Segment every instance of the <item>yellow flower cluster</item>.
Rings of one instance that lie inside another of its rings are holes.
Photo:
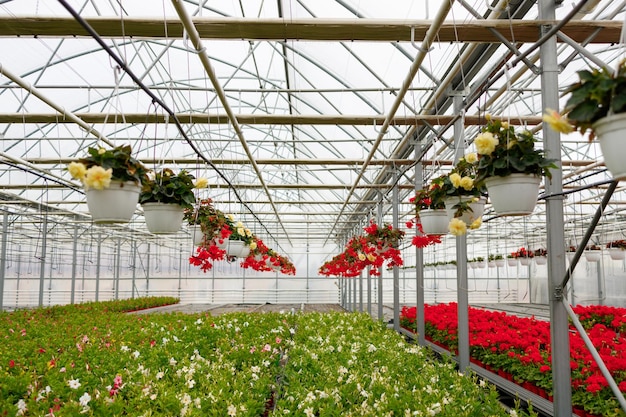
[[[449,177],[452,184],[455,188],[459,188],[460,187],[468,191],[472,190],[474,185],[474,182],[472,178],[468,176],[461,177],[458,173],[452,173]]]
[[[482,132],[475,138],[474,143],[476,147],[478,153],[482,155],[490,155],[495,149],[499,142],[497,138],[490,132]]]
[[[567,134],[573,132],[574,128],[569,122],[566,117],[565,119],[560,113],[555,110],[551,109],[546,109],[546,112],[543,116],[543,121],[547,123],[552,129],[558,132]]]
[[[72,177],[81,181],[86,188],[93,188],[98,190],[102,190],[110,186],[112,175],[112,169],[105,169],[100,166],[96,165],[88,169],[81,162],[73,162],[68,165],[68,171]]]
[[[208,179],[204,178],[198,178],[195,183],[194,188],[199,189],[207,188],[208,186]]]

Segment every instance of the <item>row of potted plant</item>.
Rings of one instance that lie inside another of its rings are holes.
[[[495,312],[469,307],[470,354],[473,362],[501,375],[538,394],[551,398],[552,392],[550,325],[547,321],[509,315],[502,312]],[[606,380],[601,374],[592,357],[575,328],[570,326],[570,352],[572,375],[572,399],[576,414],[593,416],[624,415],[610,389]],[[574,308],[594,345],[622,391],[626,391],[626,368],[623,358],[625,354],[626,309],[606,306],[578,306]],[[457,303],[425,305],[426,338],[452,352],[456,352],[458,344],[457,331]],[[416,307],[404,307],[401,314],[401,323],[406,328],[415,331]]]
[[[258,314],[232,313],[214,317],[207,313],[128,315],[95,306],[70,305],[61,307],[0,313],[0,332],[3,336],[0,353],[0,409],[9,416],[111,416],[116,415],[209,416],[250,417],[287,415],[306,416],[457,415],[461,407],[468,415],[511,416],[498,401],[496,388],[470,374],[458,374],[451,362],[436,362],[427,350],[406,343],[401,336],[364,314],[320,313],[293,314],[277,313]],[[515,407],[515,415],[528,415]]]
[[[318,271],[320,275],[331,276],[354,277],[360,275],[363,270],[369,267],[370,275],[378,276],[382,267],[387,262],[388,267],[402,266],[403,262],[399,246],[405,235],[405,232],[386,223],[381,226],[371,219],[369,225],[364,228],[365,234],[352,237],[345,246],[344,250],[320,266]]]

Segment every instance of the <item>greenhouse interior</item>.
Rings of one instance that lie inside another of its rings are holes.
[[[0,207],[2,218],[0,264],[0,415],[267,416],[626,416],[626,215],[626,146],[621,144],[626,126],[626,0],[388,0],[198,1],[0,0]]]

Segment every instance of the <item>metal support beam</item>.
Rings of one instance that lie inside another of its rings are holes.
[[[378,304],[377,302],[378,310],[378,318],[381,322],[383,319],[383,273],[384,273],[382,269],[378,269]],[[383,213],[382,215],[383,207],[383,197],[384,196],[380,195],[380,199],[378,203],[377,210],[377,222],[379,225],[382,221]]]
[[[559,169],[553,171],[551,180],[545,177],[546,192],[549,196],[546,200],[546,220],[548,263],[548,278],[550,313],[550,327],[552,351],[560,353],[552,355],[552,365],[554,408],[554,417],[568,417],[572,414],[571,376],[569,350],[569,330],[567,312],[561,301],[562,291],[558,286],[565,273],[565,243],[563,215],[562,178],[562,169],[560,165]],[[558,70],[556,36],[553,36],[540,46],[542,101],[542,108],[559,109],[558,84]],[[548,158],[560,155],[561,148],[560,134],[544,124],[543,135],[543,141],[544,149]],[[538,19],[555,19],[555,0],[539,0]],[[541,29],[542,37],[552,29],[552,25],[543,25]]]
[[[416,247],[416,259],[415,263],[416,267],[416,323],[417,341],[420,346],[426,346],[425,333],[425,327],[424,306],[425,302],[424,283],[424,260],[423,249]],[[423,187],[423,166],[421,162],[417,162],[415,169],[415,190],[417,191]],[[422,143],[418,140],[415,146],[415,150],[416,160],[419,160],[422,148]],[[419,230],[416,225],[415,230],[416,235],[419,234]]]
[[[95,293],[95,302],[99,301],[100,274],[101,266],[101,245],[102,241],[101,236],[101,232],[98,232],[97,238],[97,242],[96,265],[96,271],[95,278],[96,276]]]
[[[72,262],[71,283],[70,304],[74,304],[75,302],[76,277],[78,259],[77,258],[78,231],[78,226],[74,225],[73,241],[72,248]]]
[[[2,226],[2,244],[0,254],[0,312],[3,311],[4,285],[5,280],[6,276],[7,254],[8,244],[8,234],[9,214],[6,212],[4,212],[2,218],[3,219]]]
[[[463,373],[469,368],[470,364],[469,346],[468,291],[467,252],[467,235],[456,236],[457,287],[458,327],[458,354],[459,368]],[[462,118],[458,118],[454,125],[455,163],[464,156],[465,147],[464,136],[464,128]],[[453,98],[454,110],[455,114],[461,113],[464,107],[463,96],[456,94]]]
[[[400,331],[400,322],[399,318],[400,308],[399,285],[399,267],[396,265],[393,266],[393,321],[394,330],[398,332]],[[397,183],[399,175],[397,167],[393,171],[394,186],[392,190],[392,226],[397,229],[398,227],[398,216],[399,194]]]
[[[41,236],[42,241],[41,242],[40,268],[39,288],[38,301],[38,306],[41,307],[43,306],[43,295],[44,291],[45,271],[46,263],[47,241],[47,234],[48,228],[47,226],[48,216],[44,214],[43,218]]]

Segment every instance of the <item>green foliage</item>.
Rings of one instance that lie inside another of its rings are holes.
[[[544,175],[551,178],[550,169],[556,169],[555,160],[545,158],[543,149],[535,149],[536,139],[531,132],[525,130],[519,133],[515,132],[514,127],[505,122],[498,120],[490,120],[481,132],[489,132],[499,141],[491,154],[479,154],[476,182],[481,183],[487,178],[497,176],[504,177],[516,173],[529,174],[540,176]]]
[[[123,145],[110,149],[90,147],[88,151],[89,156],[78,160],[88,169],[94,166],[100,166],[105,169],[112,169],[112,179],[123,181],[131,181],[137,184],[143,184],[147,179],[146,174],[148,171],[144,165],[139,161],[131,156],[132,150],[130,145]]]
[[[617,114],[626,112],[626,61],[621,61],[616,73],[606,68],[578,71],[579,81],[568,88],[565,92],[571,94],[566,103],[564,110],[570,123],[582,134],[591,129],[593,123],[610,114]],[[592,133],[589,139],[594,139]]]
[[[170,168],[165,168],[159,172],[155,172],[154,179],[145,180],[139,198],[139,204],[154,202],[179,205],[185,208],[192,208],[195,202],[195,196],[193,192],[195,177],[185,170],[181,170],[176,176]]]

